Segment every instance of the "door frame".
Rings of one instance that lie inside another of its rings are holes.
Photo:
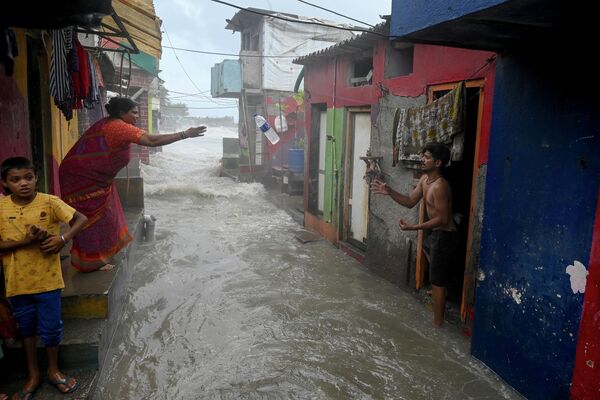
[[[484,102],[484,79],[478,79],[465,82],[465,88],[479,88],[479,99],[477,115],[477,122],[474,153],[472,181],[469,212],[465,261],[465,269],[470,265],[472,257],[472,249],[474,220],[475,216],[474,214],[477,189],[477,182],[482,121]],[[423,285],[426,260],[423,254],[423,246],[424,234],[422,230],[418,230],[417,247],[416,270],[415,276],[416,284],[416,289],[420,289]],[[460,82],[449,83],[429,86],[427,92],[427,104],[432,103],[434,93],[440,91],[453,90]],[[466,305],[466,290],[468,278],[465,273],[463,280],[463,287],[461,301],[461,319],[465,322],[468,312]],[[423,200],[420,203],[419,218],[420,222],[423,222],[425,212]]]
[[[348,201],[350,197],[350,182],[352,178],[352,173],[351,169],[352,161],[352,153],[354,145],[354,141],[352,135],[354,129],[353,114],[368,113],[370,117],[371,107],[369,106],[359,106],[357,107],[350,107],[346,108],[346,122],[344,146],[344,185],[341,210],[342,212],[341,236],[342,240],[351,244],[362,250],[366,250],[366,245],[350,237],[349,233],[351,216],[349,212],[349,206]]]

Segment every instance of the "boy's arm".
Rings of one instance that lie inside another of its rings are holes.
[[[3,240],[0,236],[0,251],[13,251],[19,248],[24,247],[29,245],[33,242],[38,241],[45,239],[47,235],[46,231],[38,228],[38,227],[33,226],[27,229],[27,233],[24,239],[16,241],[12,240]]]
[[[66,244],[69,241],[79,232],[83,229],[84,226],[87,221],[87,217],[81,213],[76,210],[70,222],[70,227],[64,234],[60,235],[54,235],[50,236],[42,243],[40,247],[43,253],[58,253]]]
[[[88,219],[85,215],[77,211],[76,210],[71,221],[70,229],[66,231],[63,235],[65,242],[69,241],[80,232],[83,228]]]

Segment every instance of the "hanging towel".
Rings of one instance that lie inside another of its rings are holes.
[[[451,159],[455,161],[461,160],[464,146],[465,114],[465,84],[461,82],[450,92],[429,104],[421,107],[408,109],[397,109],[394,121],[395,126],[393,127],[395,135],[394,160],[403,160],[416,161],[420,160],[422,147],[428,142],[437,142],[451,145]]]
[[[6,76],[12,76],[14,69],[14,59],[18,54],[18,50],[16,38],[14,31],[7,27],[2,27],[0,30],[0,63],[4,65],[4,68]]]

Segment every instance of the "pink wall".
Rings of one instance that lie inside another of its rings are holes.
[[[28,106],[25,98],[21,94],[14,78],[5,76],[3,66],[0,66],[0,162],[8,157],[19,156],[30,157]]]
[[[495,53],[429,45],[414,45],[413,73],[407,76],[384,79],[385,51],[390,50],[388,41],[380,40],[374,50],[372,85],[351,88],[348,83],[349,60],[343,56],[338,57],[337,72],[334,67],[336,60],[332,58],[323,63],[307,66],[305,76],[305,87],[310,94],[307,103],[326,103],[328,108],[368,105],[374,106],[387,89],[394,96],[417,97],[426,94],[428,86],[467,80],[484,79],[484,106],[481,121],[480,152],[478,159],[480,165],[487,163],[487,153],[489,142],[495,69],[494,63],[484,66]],[[306,124],[310,127],[311,115],[311,108],[306,106]],[[333,100],[335,84],[335,102]]]

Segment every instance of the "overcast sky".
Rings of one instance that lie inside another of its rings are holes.
[[[182,48],[213,52],[238,54],[240,46],[240,34],[225,29],[226,20],[234,15],[238,9],[208,0],[154,0],[157,15],[163,20],[162,45]],[[190,108],[190,114],[197,116],[215,116],[232,115],[237,119],[237,108],[205,109],[200,108],[226,107],[231,105],[232,100],[210,99],[210,79],[211,67],[225,59],[236,59],[236,56],[209,55],[163,48],[159,77],[165,81],[165,85],[171,92],[171,99],[181,95],[172,92],[192,94],[205,90],[207,98],[200,96],[178,98],[173,101],[184,101]],[[390,15],[391,0],[306,0],[309,2],[373,25],[381,22],[380,15]],[[295,0],[226,0],[226,2],[243,7],[252,7],[307,16],[313,16],[337,22],[358,25],[354,22]]]

